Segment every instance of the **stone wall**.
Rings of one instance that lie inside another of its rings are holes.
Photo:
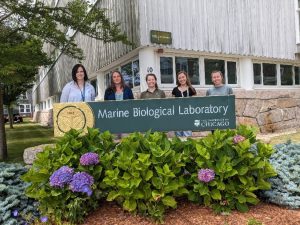
[[[44,126],[51,126],[52,128],[53,124],[53,109],[49,109],[49,110],[38,111],[34,112],[33,117],[33,122],[35,122],[39,123]]]
[[[252,90],[251,91],[239,90],[234,91],[236,98],[236,115],[238,124],[246,124],[258,126],[262,134],[263,133],[271,133],[278,132],[295,129],[298,129],[300,124],[300,94],[299,90],[295,89],[289,90]]]

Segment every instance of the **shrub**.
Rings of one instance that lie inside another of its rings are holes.
[[[277,204],[290,207],[291,208],[300,208],[300,153],[300,144],[293,143],[289,140],[287,143],[274,145],[274,147],[276,150],[274,154],[270,157],[270,162],[277,171],[277,176],[269,179],[272,185],[271,190],[266,191],[262,192],[262,196],[268,201]]]
[[[189,199],[194,202],[203,203],[207,206],[212,206],[214,210],[218,212],[229,211],[233,209],[237,209],[243,212],[248,210],[248,204],[256,204],[260,201],[254,192],[261,189],[269,189],[271,186],[267,179],[268,178],[276,175],[275,171],[268,161],[273,151],[272,147],[268,144],[264,144],[256,140],[255,130],[241,125],[237,130],[228,130],[222,131],[216,130],[213,134],[198,140],[187,140],[190,147],[186,148],[187,153],[190,157],[186,168],[189,175],[186,182],[189,187]],[[257,147],[250,147],[255,144]]]
[[[112,159],[111,167],[106,170],[106,176],[103,181],[109,187],[108,201],[116,200],[127,211],[140,213],[144,215],[149,215],[155,219],[162,221],[163,215],[166,209],[170,208],[176,208],[177,203],[174,197],[189,193],[185,188],[185,184],[183,176],[183,169],[185,165],[185,161],[183,153],[175,151],[175,145],[179,139],[175,139],[171,142],[164,133],[160,132],[151,133],[149,132],[145,134],[134,133],[123,139],[121,143],[117,146]]]
[[[61,140],[59,140],[55,147],[49,147],[37,155],[37,159],[34,162],[32,167],[23,177],[24,180],[31,183],[26,192],[27,195],[39,201],[39,207],[42,213],[48,216],[50,220],[57,222],[66,221],[75,224],[82,222],[85,216],[92,210],[98,207],[99,201],[105,194],[100,187],[104,174],[102,170],[108,164],[110,164],[111,151],[115,146],[112,135],[107,132],[101,133],[96,129],[88,129],[88,133],[82,136],[79,131],[72,130],[66,134]]]
[[[10,164],[2,162],[0,164],[0,224],[8,225],[11,224],[19,224],[27,222],[33,222],[34,219],[39,216],[37,209],[37,202],[34,202],[34,200],[29,198],[25,195],[24,196],[25,189],[28,185],[21,180],[20,176],[24,174],[27,170],[23,165],[19,164]]]

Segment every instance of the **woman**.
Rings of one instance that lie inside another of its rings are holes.
[[[222,72],[217,70],[213,71],[212,70],[211,77],[214,87],[210,88],[206,91],[206,96],[220,96],[229,95],[233,94],[233,91],[231,87],[223,83],[224,78]],[[212,135],[214,132],[214,130],[211,130]]]
[[[220,71],[214,70],[216,71],[212,71],[211,76],[211,77],[214,87],[207,90],[206,95],[207,96],[229,95],[233,94],[233,91],[231,87],[227,85],[223,84],[224,77],[223,76],[222,72]]]
[[[66,84],[62,91],[60,102],[85,102],[94,101],[95,99],[95,90],[93,86],[88,82],[87,83],[88,78],[87,73],[83,65],[81,64],[77,64],[73,67],[72,72],[72,79],[74,80]]]
[[[190,97],[196,95],[196,91],[192,86],[188,75],[185,71],[181,71],[177,73],[177,77],[176,81],[177,87],[174,88],[172,92],[172,95],[175,97]],[[176,136],[186,137],[191,136],[192,136],[192,131],[177,131],[175,132]]]
[[[163,98],[165,98],[166,97],[164,91],[163,91],[159,89],[158,88],[157,82],[157,78],[155,74],[148,74],[146,75],[146,79],[147,85],[148,87],[146,91],[142,92],[140,98],[143,99]]]
[[[134,97],[132,91],[129,87],[125,85],[125,81],[124,81],[123,77],[119,71],[115,71],[112,73],[110,85],[105,91],[104,100],[119,100],[134,99]]]

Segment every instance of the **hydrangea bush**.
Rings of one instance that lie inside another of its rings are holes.
[[[55,147],[49,147],[44,151],[38,154],[36,159],[33,164],[32,168],[23,176],[23,180],[32,184],[26,190],[26,194],[39,201],[39,208],[43,214],[47,215],[50,221],[58,223],[62,221],[68,221],[69,223],[76,224],[80,223],[90,211],[98,207],[99,201],[105,194],[100,186],[104,176],[103,169],[110,161],[112,155],[111,151],[116,145],[113,140],[113,136],[108,132],[101,133],[96,129],[88,129],[87,135],[81,135],[79,131],[72,130],[66,134],[63,138],[59,140]]]
[[[148,215],[157,220],[162,220],[165,210],[169,208],[176,208],[177,204],[175,197],[188,193],[184,181],[183,174],[185,163],[184,155],[180,152],[175,151],[174,143],[167,138],[166,134],[159,132],[151,133],[149,132],[145,134],[134,133],[123,139],[121,143],[116,147],[112,160],[111,167],[106,170],[106,176],[103,180],[110,190],[107,199],[109,201],[116,201],[123,206],[123,209],[132,212],[137,212],[144,215]]]
[[[244,212],[248,210],[248,204],[256,204],[260,201],[254,191],[269,189],[271,186],[267,179],[276,175],[275,171],[268,161],[274,149],[270,145],[262,143],[256,140],[255,130],[245,126],[241,126],[236,130],[225,130],[223,131],[217,130],[212,134],[199,140],[195,140],[189,139],[185,148],[186,152],[189,156],[186,168],[186,181],[189,188],[189,199],[195,202],[202,203],[207,206],[212,206],[216,212],[228,212],[233,209],[237,209]],[[255,143],[258,149],[254,152],[251,146]]]
[[[33,200],[29,198],[24,194],[25,190],[28,185],[21,180],[20,176],[27,172],[27,170],[23,165],[14,163],[8,164],[9,163],[0,162],[0,224],[6,225],[17,224],[21,224],[32,223],[39,215],[37,208],[38,203]]]
[[[276,152],[270,157],[270,162],[276,170],[278,174],[274,177],[270,178],[270,180],[272,187],[270,190],[262,192],[262,196],[268,201],[277,204],[290,207],[291,208],[300,208],[300,144],[294,143],[288,141],[287,143],[274,145]]]

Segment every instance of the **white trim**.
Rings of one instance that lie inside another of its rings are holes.
[[[298,0],[294,0],[295,12],[295,26],[296,40],[296,44],[300,44],[300,23],[299,19],[300,13],[300,6],[298,6]]]

